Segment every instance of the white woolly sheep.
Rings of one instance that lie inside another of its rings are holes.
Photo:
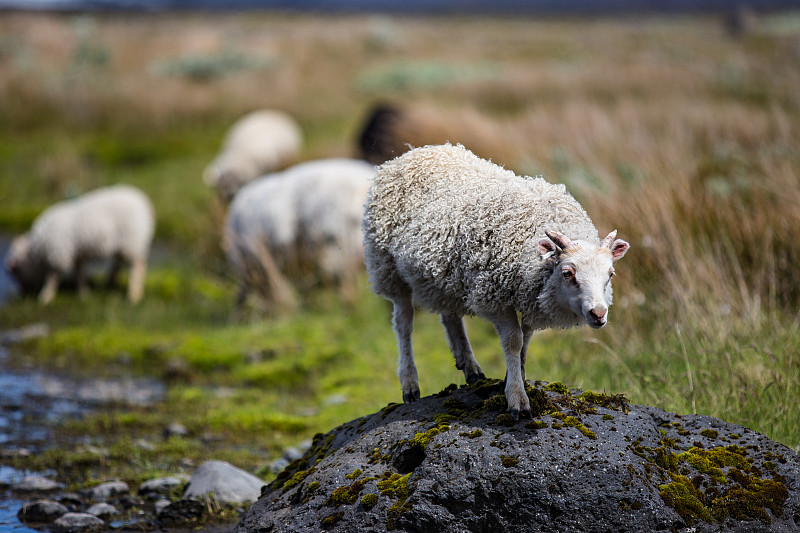
[[[236,121],[227,132],[219,154],[204,170],[204,180],[207,185],[216,189],[224,201],[229,201],[243,185],[267,173],[278,171],[297,160],[302,146],[302,132],[296,121],[286,113],[275,110],[259,110],[248,114]]]
[[[480,158],[462,146],[447,145],[418,148],[382,165],[370,190],[364,214],[364,252],[367,271],[374,291],[394,302],[393,323],[399,347],[399,374],[405,403],[417,400],[420,394],[411,341],[415,303],[440,314],[457,367],[463,371],[468,384],[485,377],[474,356],[463,323],[464,315],[477,315],[490,321],[498,332],[507,362],[505,391],[510,413],[516,420],[521,413],[530,417],[530,405],[524,386],[527,346],[534,330],[555,327],[571,327],[585,322],[598,329],[607,323],[614,263],[624,255],[630,245],[611,232],[601,243],[590,217],[562,185],[551,184],[541,178],[522,177]]]
[[[132,302],[138,302],[143,294],[148,255],[155,227],[153,208],[147,196],[137,188],[123,184],[97,189],[72,200],[63,201],[49,207],[36,218],[30,231],[13,241],[6,259],[6,268],[19,282],[24,290],[39,289],[39,300],[45,305],[55,297],[60,283],[69,274],[73,275],[80,294],[85,295],[88,289],[85,274],[86,263],[96,260],[111,259],[108,281],[112,285],[122,264],[130,264],[131,270],[127,295]]]
[[[355,290],[355,276],[363,266],[361,221],[366,195],[375,172],[375,167],[362,161],[350,159],[325,159],[299,164],[284,171],[268,175],[243,187],[231,203],[227,217],[223,243],[228,261],[239,280],[240,286],[236,307],[241,307],[251,289],[257,290],[265,299],[289,308],[297,304],[289,280],[294,280],[299,288],[306,289],[319,283],[339,283],[344,299],[353,299]]]

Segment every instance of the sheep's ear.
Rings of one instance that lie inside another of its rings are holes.
[[[600,246],[610,249],[612,253],[612,260],[616,261],[622,258],[629,248],[629,243],[620,239],[615,239],[617,234],[617,230],[614,230],[603,239]]]
[[[545,233],[551,241],[555,243],[560,249],[564,250],[572,246],[572,242],[569,238],[562,234],[558,232],[554,231],[546,231]]]
[[[629,248],[629,243],[621,239],[616,239],[610,247],[612,252],[612,260],[616,261],[622,258],[625,254]]]

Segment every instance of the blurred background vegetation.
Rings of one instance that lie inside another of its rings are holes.
[[[120,292],[97,292],[85,303],[65,291],[46,309],[33,300],[12,299],[0,307],[2,329],[44,320],[53,329],[50,336],[14,347],[8,359],[15,366],[93,375],[146,375],[167,381],[167,397],[155,410],[119,406],[58,426],[59,445],[39,457],[14,459],[35,467],[70,467],[71,482],[98,476],[135,479],[183,468],[186,459],[224,458],[269,478],[268,465],[284,448],[401,399],[389,306],[370,292],[364,276],[358,302],[346,307],[331,290],[312,293],[298,313],[266,316],[255,310],[239,323],[230,320],[235,289],[219,247],[221,209],[201,179],[203,167],[214,157],[226,128],[243,113],[261,107],[284,109],[299,119],[307,139],[302,159],[356,155],[355,139],[370,107],[380,100],[427,107],[443,118],[477,117],[468,147],[516,172],[567,184],[603,234],[615,228],[633,247],[617,268],[614,306],[606,329],[541,332],[532,339],[527,377],[626,395],[633,401],[683,413],[708,414],[751,427],[799,451],[800,359],[800,279],[800,13],[759,15],[744,34],[730,35],[717,17],[562,18],[279,14],[275,13],[66,15],[6,12],[0,15],[0,234],[23,233],[46,205],[102,185],[126,181],[149,193],[157,210],[157,236],[143,302],[132,308]],[[414,337],[423,396],[464,380],[454,366],[436,316],[420,312]],[[504,375],[504,359],[491,326],[472,319],[467,324],[478,359],[492,378]],[[103,457],[69,450],[73,439],[87,435],[108,451]],[[182,422],[190,433],[162,440],[161,430],[172,421]],[[142,437],[155,446],[136,447]]]

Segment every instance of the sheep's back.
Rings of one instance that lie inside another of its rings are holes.
[[[546,230],[556,230],[571,236],[597,242],[597,232],[584,210],[566,191],[563,185],[553,185],[540,178],[519,177],[512,172],[479,158],[461,146],[443,145],[416,149],[381,166],[368,198],[365,214],[365,238],[369,244],[390,255],[399,276],[410,286],[419,302],[435,310],[453,310],[466,314],[490,305],[516,301],[519,287],[534,276],[541,263],[536,245]]]
[[[31,251],[55,269],[67,272],[74,266],[75,258],[94,259],[119,254],[128,260],[146,257],[152,240],[155,224],[152,205],[144,193],[131,186],[118,185],[94,190],[72,200],[57,203],[47,209],[37,218],[31,230]]]
[[[375,171],[373,166],[361,161],[346,159],[326,159],[299,164],[282,172],[267,175],[241,189],[232,202],[226,224],[226,252],[230,262],[242,264],[247,256],[257,256],[259,248],[266,248],[283,268],[300,266],[291,263],[314,263],[319,261],[319,251],[325,247],[338,249],[343,256],[360,255],[361,237],[361,215],[368,188]]]

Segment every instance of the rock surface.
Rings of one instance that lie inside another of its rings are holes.
[[[237,525],[236,532],[341,531],[382,531],[493,532],[497,531],[624,532],[684,531],[705,532],[800,532],[800,457],[790,449],[748,429],[705,416],[682,416],[651,407],[629,406],[622,397],[568,389],[559,383],[528,387],[535,419],[514,421],[508,416],[501,382],[486,380],[458,389],[454,385],[436,395],[405,405],[391,404],[379,412],[338,427],[326,435],[317,435],[310,450],[280,474]]]
[[[69,509],[60,503],[50,500],[37,500],[25,504],[21,507],[17,514],[18,519],[24,523],[32,522],[45,523],[54,521],[59,517],[69,512]]]
[[[54,522],[51,529],[54,533],[85,533],[103,530],[105,524],[102,520],[93,515],[86,513],[74,513],[70,512],[63,515]]]
[[[46,492],[55,491],[61,488],[61,484],[47,477],[33,475],[35,476],[26,476],[16,483],[12,485],[12,490],[20,492]]]
[[[116,496],[124,494],[128,494],[130,490],[128,484],[122,481],[113,481],[100,484],[88,490],[88,495],[91,500],[97,502],[105,502]]]
[[[256,501],[260,495],[265,482],[259,478],[224,461],[209,461],[200,465],[192,475],[183,497],[187,499],[203,499],[210,495],[219,503],[233,505],[244,503],[250,503]]]

